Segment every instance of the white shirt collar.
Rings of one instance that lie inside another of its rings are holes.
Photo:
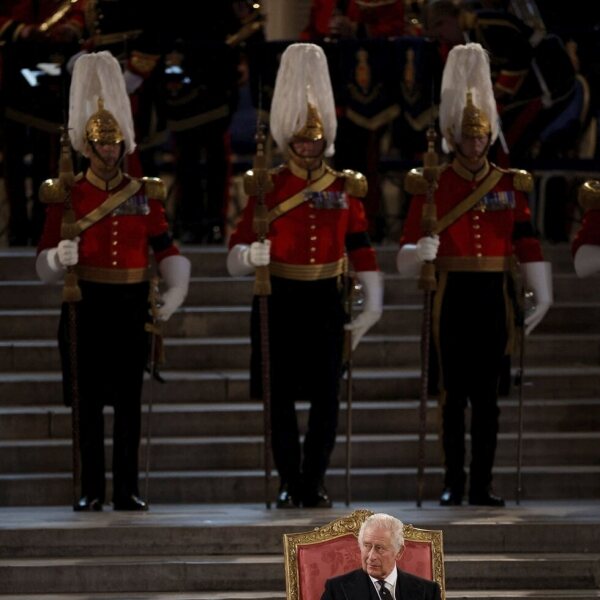
[[[397,579],[397,568],[394,568],[390,574],[386,577],[384,579],[387,585],[386,586],[390,591],[394,599],[396,596],[395,591]],[[380,579],[374,578],[369,575],[370,578],[378,593],[379,591],[379,586],[377,583]]]

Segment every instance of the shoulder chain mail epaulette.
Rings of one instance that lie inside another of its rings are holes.
[[[166,201],[167,195],[166,185],[162,179],[154,177],[143,177],[142,180],[144,183],[146,195],[150,198],[158,200],[164,203]]]
[[[534,184],[532,175],[528,171],[516,169],[510,169],[513,174],[513,183],[516,190],[525,192],[530,194],[533,190]]]
[[[350,195],[358,198],[362,198],[366,196],[368,191],[368,183],[366,177],[361,173],[353,170],[345,169],[339,175],[345,178],[344,191]]]
[[[579,188],[578,197],[579,203],[584,210],[600,209],[600,180],[588,180]]]

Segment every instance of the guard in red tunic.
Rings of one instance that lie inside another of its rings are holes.
[[[581,226],[572,243],[572,251],[575,270],[578,276],[582,278],[600,272],[600,180],[590,180],[583,184],[579,192],[579,202],[585,212]]]
[[[487,161],[487,150],[497,135],[497,120],[487,55],[478,43],[455,47],[450,53],[443,75],[440,123],[445,142],[454,153],[454,159],[441,172],[435,195],[438,222],[434,236],[424,237],[421,226],[422,210],[428,184],[419,173],[411,172],[406,187],[413,195],[397,259],[398,270],[405,274],[416,273],[423,261],[435,261],[438,277],[433,307],[433,334],[440,364],[442,433],[445,462],[445,487],[440,501],[442,505],[459,505],[462,501],[466,479],[464,468],[465,408],[471,403],[471,459],[468,500],[470,504],[502,506],[504,501],[491,493],[492,471],[496,448],[499,410],[497,400],[499,379],[504,356],[510,348],[514,321],[514,309],[510,297],[513,284],[511,271],[518,260],[526,286],[535,292],[535,308],[525,317],[525,331],[528,335],[541,320],[552,302],[551,267],[543,260],[539,242],[534,235],[527,198],[532,183],[531,176],[523,171],[501,169]]]
[[[271,172],[273,188],[265,197],[269,223],[268,238],[260,243],[252,227],[257,196],[251,196],[236,230],[231,237],[227,266],[231,276],[251,274],[257,266],[269,266],[272,290],[269,300],[270,368],[273,455],[281,482],[277,507],[330,507],[331,501],[324,486],[324,478],[335,442],[338,415],[345,314],[342,298],[342,281],[348,258],[365,290],[364,310],[357,318],[346,326],[352,333],[352,343],[355,348],[363,334],[380,318],[382,310],[382,282],[375,255],[367,234],[367,222],[360,198],[367,192],[364,176],[354,172],[335,172],[325,164],[323,155],[332,155],[336,129],[335,110],[326,59],[322,49],[312,44],[293,44],[283,54],[277,77],[270,118],[271,134],[287,159],[286,163]],[[254,398],[261,398],[259,325],[257,302],[255,297],[252,318],[252,342],[251,391]],[[308,427],[301,449],[295,403],[297,399],[310,400]],[[253,177],[249,174],[248,187],[253,188]]]
[[[66,193],[56,180],[45,181],[40,192],[42,201],[47,203],[47,216],[36,263],[37,274],[44,283],[58,282],[68,267],[75,267],[83,299],[76,303],[77,337],[76,341],[79,399],[82,498],[74,506],[75,510],[101,510],[105,499],[105,478],[103,409],[106,404],[114,406],[112,499],[115,510],[147,510],[147,503],[138,496],[138,453],[140,437],[142,381],[148,353],[146,326],[149,310],[149,247],[167,287],[157,317],[166,321],[186,298],[191,264],[172,243],[164,211],[165,187],[160,179],[135,179],[120,170],[120,164],[126,151],[131,153],[135,147],[130,106],[119,64],[107,51],[83,56],[76,61],[71,89],[69,124],[72,146],[90,160],[87,171],[77,176],[70,191],[70,198],[76,219],[77,237],[61,240],[61,224],[64,218]],[[74,346],[68,338],[67,307],[64,303],[59,330],[65,400],[70,403],[69,349]]]

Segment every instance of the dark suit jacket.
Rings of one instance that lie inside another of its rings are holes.
[[[340,576],[327,580],[321,600],[379,600],[378,595],[368,575],[361,568]],[[398,577],[396,585],[396,600],[441,600],[440,588],[437,583],[398,570]]]

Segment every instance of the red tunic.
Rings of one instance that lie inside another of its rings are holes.
[[[531,224],[531,216],[526,194],[515,188],[513,172],[502,170],[490,163],[486,163],[485,167],[474,177],[455,161],[441,172],[435,199],[438,220],[458,204],[494,172],[501,171],[502,175],[499,181],[476,206],[462,215],[452,224],[440,233],[440,245],[437,257],[509,257],[516,255],[520,262],[543,261],[540,243],[534,234]],[[417,195],[412,198],[400,245],[414,244],[424,235],[421,226],[422,209],[425,199],[425,195]]]
[[[144,182],[141,188],[120,207],[84,231],[80,236],[79,251],[79,266],[121,270],[145,268],[149,266],[149,244],[153,247],[155,257],[158,263],[168,256],[179,254],[179,250],[173,244],[168,232],[168,226],[163,205],[159,199],[148,196],[148,185]],[[80,219],[102,204],[110,194],[116,193],[131,181],[129,175],[121,173],[109,183],[109,189],[103,189],[102,182],[89,171],[77,180],[72,189],[71,196],[76,218]],[[61,238],[60,230],[64,209],[64,202],[48,204],[44,229],[37,252],[57,246]]]
[[[574,239],[572,245],[572,254],[575,255],[580,246],[585,245],[600,245],[600,209],[590,209],[585,212],[581,226]]]
[[[319,207],[317,203],[309,200],[271,222],[268,237],[271,241],[271,261],[295,265],[316,265],[335,262],[342,258],[346,251],[356,271],[369,271],[378,270],[376,256],[366,234],[368,226],[362,202],[345,192],[346,177],[339,173],[335,180],[325,191],[331,193],[332,206]],[[269,210],[307,187],[307,180],[295,174],[286,166],[276,171],[272,178],[274,186],[272,192],[266,195],[265,202]],[[237,244],[250,244],[258,239],[253,231],[253,218],[257,197],[250,196],[239,223],[229,242],[230,248]],[[347,235],[359,241],[346,247]]]

